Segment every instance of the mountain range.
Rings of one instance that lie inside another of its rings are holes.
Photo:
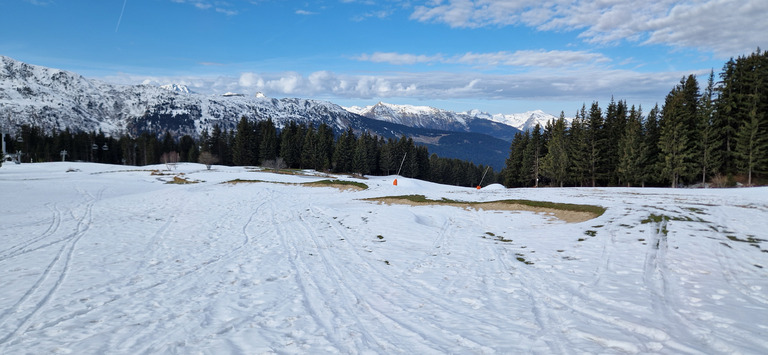
[[[23,124],[34,125],[47,131],[62,130],[102,131],[109,135],[125,134],[135,136],[147,131],[158,135],[169,132],[176,136],[189,135],[196,137],[204,130],[210,130],[217,124],[221,129],[234,130],[241,116],[253,120],[272,120],[279,129],[292,121],[313,125],[326,124],[338,133],[350,128],[357,132],[366,131],[385,138],[409,137],[439,156],[466,160],[500,169],[508,153],[509,143],[516,133],[555,118],[540,111],[509,115],[493,115],[475,110],[468,112],[453,112],[430,107],[379,103],[373,106],[344,108],[331,102],[297,98],[269,98],[260,93],[250,96],[234,93],[219,95],[206,95],[193,92],[183,85],[118,85],[87,78],[72,72],[24,63],[5,56],[0,56],[0,124],[11,131]]]

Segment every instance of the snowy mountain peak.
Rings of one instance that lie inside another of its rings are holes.
[[[254,96],[257,98],[266,98],[266,96],[261,92],[257,92]]]
[[[187,86],[179,84],[169,84],[160,86],[162,88],[172,92],[183,94],[189,94],[193,92]]]
[[[363,107],[356,106],[344,107],[347,111],[378,120],[425,128],[445,129],[448,125],[468,127],[471,122],[477,120],[485,120],[513,127],[522,131],[532,130],[538,123],[542,128],[548,122],[558,118],[539,110],[535,110],[522,113],[508,114],[492,114],[476,109],[465,112],[453,112],[428,106],[400,105],[379,102],[375,105]],[[569,125],[571,119],[565,119]]]
[[[523,131],[528,131],[533,129],[538,123],[542,128],[549,122],[559,118],[539,110],[535,110],[522,113],[510,114],[495,114],[491,115],[490,119],[497,122],[513,126]],[[570,125],[572,118],[566,118],[566,124]]]

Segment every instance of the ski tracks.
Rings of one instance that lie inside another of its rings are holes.
[[[74,209],[70,209],[70,213],[76,222],[74,230],[61,240],[65,242],[34,284],[28,289],[14,305],[0,316],[0,329],[5,329],[6,335],[0,339],[0,350],[10,344],[14,344],[18,337],[30,328],[36,315],[41,312],[56,295],[58,290],[64,282],[69,272],[75,250],[80,239],[84,236],[91,226],[93,217],[93,207],[100,199],[105,189],[101,188],[95,196],[86,191],[78,190],[86,199],[82,215],[78,217],[74,215]],[[54,223],[40,236],[34,239],[38,241],[58,231],[61,223],[60,217],[54,217]]]

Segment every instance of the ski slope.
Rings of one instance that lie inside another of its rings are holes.
[[[2,165],[0,172],[0,354],[85,353],[297,354],[342,353],[346,354],[669,353],[768,353],[768,188],[716,189],[543,188],[539,189],[505,189],[495,184],[480,190],[439,185],[400,177],[395,187],[390,176],[358,180],[370,187],[362,192],[298,185],[327,177],[273,174],[244,168],[218,167],[208,171],[200,164],[181,164],[174,172],[199,183],[183,185],[166,184],[174,175],[152,175],[148,168],[68,163]],[[568,223],[543,213],[465,209],[459,207],[390,205],[362,200],[366,198],[410,194],[467,201],[522,199],[598,205],[608,208],[604,215],[582,223]],[[236,179],[265,181],[233,184],[222,183]]]

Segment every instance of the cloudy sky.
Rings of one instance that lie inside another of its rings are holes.
[[[328,100],[341,105],[370,105],[380,101],[401,104],[428,105],[456,111],[478,109],[492,113],[515,113],[538,109],[557,115],[562,110],[570,117],[582,104],[597,101],[604,107],[612,96],[649,110],[685,75],[697,74],[703,82],[711,69],[718,74],[726,60],[768,47],[768,0],[623,1],[619,0],[483,0],[407,1],[337,0],[315,1],[263,0],[3,0],[0,4],[0,54],[33,64],[74,71],[87,77],[118,83],[184,84],[196,92],[208,94],[235,92],[251,95],[259,91],[271,97],[298,97]]]

